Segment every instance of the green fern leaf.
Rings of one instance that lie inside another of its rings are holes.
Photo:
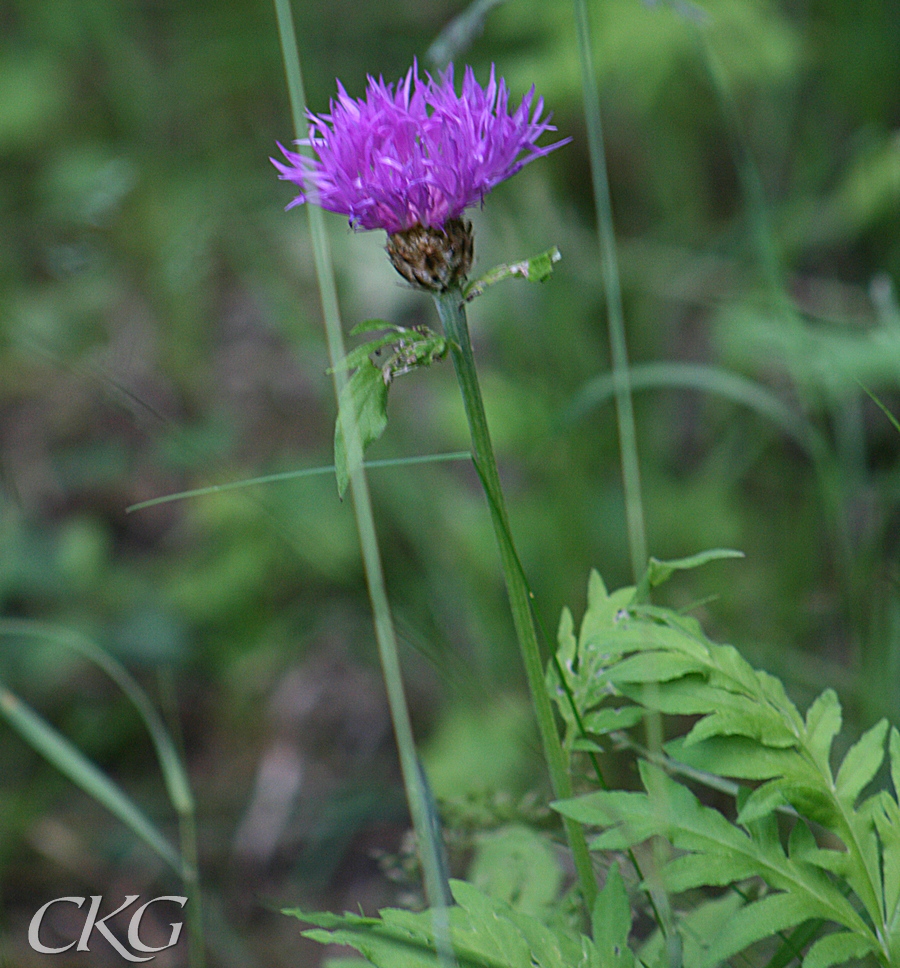
[[[851,959],[861,958],[875,950],[871,942],[867,939],[857,934],[846,932],[837,932],[821,938],[811,946],[802,963],[802,968],[832,968],[832,966],[844,963]]]
[[[767,896],[738,910],[726,924],[710,945],[709,956],[698,968],[713,968],[754,943],[809,919],[808,906],[801,897],[786,892]]]
[[[841,708],[837,695],[833,689],[827,689],[812,703],[807,712],[805,722],[808,746],[817,764],[824,775],[830,777],[830,755],[832,744],[842,725],[842,715]]]
[[[884,759],[884,743],[888,728],[887,720],[882,719],[862,736],[858,742],[852,746],[845,756],[837,775],[836,782],[836,795],[852,808],[862,790],[874,777]]]

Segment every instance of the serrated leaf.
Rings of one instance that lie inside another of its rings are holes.
[[[802,818],[798,818],[793,827],[789,836],[788,847],[789,856],[793,859],[804,860],[810,852],[818,850],[818,845],[809,826]]]
[[[883,890],[885,913],[885,923],[892,941],[900,950],[900,807],[892,797],[886,795],[882,803],[882,810],[874,813],[874,822],[881,842],[883,858]]]
[[[670,893],[678,893],[700,887],[722,887],[757,875],[758,864],[748,859],[742,864],[737,862],[732,854],[714,856],[706,853],[684,854],[667,863],[662,873],[664,886]]]
[[[861,958],[876,949],[870,940],[856,933],[844,932],[837,932],[819,939],[811,946],[802,963],[803,968],[831,968],[835,965],[842,964],[851,959]]]
[[[754,943],[809,919],[812,915],[803,899],[787,893],[770,895],[739,910],[724,926],[711,945],[709,955],[699,968],[713,968]]]
[[[710,713],[726,695],[723,691],[712,689],[702,677],[687,677],[682,679],[656,684],[655,690],[649,691],[641,685],[633,686],[627,683],[620,683],[618,688],[622,694],[635,701],[644,703],[650,708],[671,715],[698,715]]]
[[[774,811],[787,805],[784,793],[786,781],[782,779],[777,779],[763,784],[752,792],[742,805],[736,821],[743,826],[769,815]]]
[[[567,926],[552,929],[535,918],[514,909],[500,900],[485,895],[472,885],[461,881],[451,881],[451,887],[456,905],[448,909],[450,935],[458,968],[630,968],[630,963],[604,961],[590,939],[573,933]],[[299,911],[285,911],[318,926],[304,932],[304,936],[326,944],[342,944],[356,949],[377,968],[441,968],[433,946],[433,919],[431,911],[415,912],[389,908],[381,911],[378,919],[354,915],[310,914]]]
[[[584,727],[587,732],[599,735],[604,735],[610,732],[627,729],[641,721],[646,714],[646,710],[640,706],[609,707],[587,713],[583,720]]]
[[[653,652],[637,654],[621,661],[611,668],[608,674],[609,681],[615,684],[622,683],[632,683],[665,682],[698,672],[700,668],[695,658],[676,653]]]
[[[863,789],[874,777],[884,760],[884,743],[888,728],[888,721],[883,719],[861,736],[859,741],[849,749],[840,767],[836,780],[837,796],[852,808]]]
[[[685,738],[685,745],[690,745],[715,736],[726,736],[730,735],[745,736],[763,745],[778,748],[789,748],[795,745],[797,739],[786,726],[781,718],[771,710],[762,705],[732,700],[727,701],[727,705],[698,721]]]
[[[766,780],[782,776],[800,763],[800,759],[794,751],[764,747],[746,737],[732,736],[722,736],[708,739],[687,747],[683,738],[673,740],[665,745],[666,752],[675,760],[697,769],[722,776],[751,780]]]
[[[890,730],[889,745],[890,769],[895,801],[900,799],[900,731],[893,725]]]
[[[717,898],[700,903],[678,919],[677,928],[683,943],[683,965],[687,968],[693,968],[708,957],[710,943],[744,903],[737,893],[729,892]],[[639,951],[640,962],[645,965],[669,968],[671,963],[662,934],[657,930],[650,939]]]
[[[820,767],[827,776],[831,776],[830,765],[830,753],[834,738],[840,730],[842,722],[842,711],[836,692],[832,689],[827,689],[812,703],[807,712],[805,722],[807,734],[807,743]]]
[[[594,943],[605,960],[603,964],[620,965],[625,968],[633,963],[633,956],[627,944],[632,922],[631,909],[623,880],[617,864],[612,864],[608,870],[604,887],[598,894],[592,913],[592,920]]]
[[[362,462],[363,452],[368,445],[381,437],[387,425],[387,407],[388,389],[380,369],[366,359],[346,383],[340,397],[338,417],[335,430],[335,463],[338,491],[341,497],[346,490],[352,473]],[[344,423],[356,428],[356,434],[345,438]]]

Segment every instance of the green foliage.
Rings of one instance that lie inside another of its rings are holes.
[[[665,890],[674,893],[760,881],[765,885],[719,923],[717,933],[685,963],[709,968],[758,941],[812,919],[843,929],[816,941],[803,964],[822,967],[871,953],[886,967],[900,959],[900,776],[900,733],[883,719],[865,733],[834,768],[832,748],[842,724],[841,706],[833,690],[825,690],[802,717],[777,678],[752,668],[733,647],[710,642],[696,620],[641,602],[634,587],[609,594],[596,572],[590,579],[588,606],[577,640],[569,612],[562,616],[558,662],[549,680],[568,727],[569,747],[578,728],[590,733],[603,709],[652,711],[696,718],[687,734],[666,744],[666,757],[639,763],[644,792],[603,790],[553,804],[563,815],[601,829],[592,849],[622,851],[655,837],[664,837],[678,852],[663,865],[660,873]],[[735,821],[703,803],[675,776],[686,767],[696,776],[740,780]],[[882,789],[863,795],[883,766],[889,734],[889,764],[895,794]],[[559,689],[561,670],[567,688]]]
[[[339,493],[342,497],[348,485],[352,468],[362,462],[362,455],[366,447],[381,437],[387,425],[387,409],[388,388],[395,377],[443,359],[449,350],[449,342],[424,326],[411,329],[377,320],[369,320],[352,329],[351,336],[386,328],[388,332],[356,347],[337,365],[336,369],[355,370],[341,392],[334,442],[336,475]],[[380,356],[386,347],[391,352],[376,364],[370,357]],[[347,420],[355,428],[348,436]],[[358,446],[349,443],[356,438]]]
[[[546,922],[558,899],[562,883],[562,871],[555,850],[544,836],[521,823],[487,832],[479,837],[474,857],[468,871],[468,878],[477,887],[493,897],[503,900],[516,910]]]
[[[449,911],[451,939],[459,968],[629,968],[633,962],[624,942],[630,928],[630,912],[620,878],[612,873],[595,906],[594,921],[600,927],[594,940],[566,929],[555,929],[462,881],[453,881],[451,885],[456,904]],[[286,913],[318,926],[303,932],[305,936],[325,944],[343,944],[356,949],[377,968],[436,968],[439,963],[434,950],[434,932],[431,911],[417,913],[396,909],[383,909],[378,918],[355,915],[313,914],[294,909]]]
[[[467,284],[464,289],[465,301],[470,301],[481,295],[490,287],[508,278],[517,277],[533,282],[543,282],[553,273],[553,264],[561,260],[561,254],[556,246],[548,250],[521,262],[498,265],[483,275]]]

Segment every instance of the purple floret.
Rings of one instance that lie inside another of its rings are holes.
[[[567,143],[571,138],[540,148],[536,143],[543,133],[555,130],[548,117],[542,120],[543,99],[534,100],[533,87],[511,115],[508,109],[509,92],[502,77],[497,83],[493,66],[487,88],[480,87],[471,68],[466,66],[461,95],[455,93],[452,64],[435,80],[428,74],[421,80],[416,63],[396,86],[369,77],[365,100],[351,98],[339,81],[337,101],[331,100],[331,114],[311,115],[309,139],[299,143],[312,147],[317,157],[308,158],[279,146],[289,164],[271,158],[282,179],[294,182],[301,191],[289,207],[311,201],[328,210],[346,215],[356,230],[383,229],[392,234],[417,225],[439,228],[482,200],[497,184],[517,173],[525,164]]]

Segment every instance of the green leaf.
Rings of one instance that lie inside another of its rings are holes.
[[[370,358],[373,353],[379,350],[384,346],[395,343],[397,339],[396,333],[390,333],[353,348],[334,368],[329,368],[327,372],[344,371],[352,370],[362,366],[367,362],[372,362]]]
[[[559,894],[563,875],[555,851],[544,836],[523,825],[511,825],[481,835],[478,839],[474,857],[468,872],[469,880],[484,893],[504,901],[514,909],[539,918],[545,917]]]
[[[628,963],[603,960],[590,939],[573,933],[569,927],[550,928],[537,919],[514,909],[500,900],[487,896],[472,885],[461,881],[451,881],[456,905],[448,910],[451,941],[459,968],[629,968]],[[378,968],[440,968],[433,946],[433,919],[431,910],[418,913],[396,909],[383,909],[378,918],[290,910],[283,912],[318,926],[303,935],[324,944],[342,944],[354,948]]]
[[[700,903],[678,919],[677,928],[683,944],[683,965],[687,968],[692,968],[708,958],[711,944],[723,927],[743,904],[743,900],[737,893],[729,892],[720,897]],[[644,965],[656,965],[666,968],[671,965],[663,935],[658,929],[639,952],[640,962]]]
[[[889,723],[883,718],[862,736],[859,741],[850,748],[843,760],[836,779],[837,796],[852,808],[863,789],[874,777],[884,759],[884,746]]]
[[[350,332],[351,336],[361,335],[370,332],[384,330],[390,330],[394,332],[400,331],[402,328],[382,319],[374,318],[362,322],[356,325]]]
[[[840,730],[842,722],[842,711],[837,695],[833,689],[827,689],[812,703],[807,712],[805,722],[808,745],[824,775],[830,776],[830,753],[834,738]]]
[[[739,910],[724,926],[710,946],[709,956],[698,968],[713,968],[752,944],[811,918],[808,907],[803,899],[792,894],[780,893],[770,895]]]
[[[785,787],[788,783],[783,779],[778,779],[763,784],[755,789],[747,798],[742,805],[736,821],[743,826],[767,816],[777,809],[787,806],[788,802],[785,796]]]
[[[744,557],[743,552],[730,549],[712,549],[683,558],[665,561],[651,557],[645,574],[638,586],[638,599],[643,600],[646,596],[640,593],[660,585],[669,579],[676,571],[689,570],[702,566],[711,561],[718,560]]]
[[[883,854],[883,878],[884,918],[892,951],[900,956],[900,808],[892,797],[886,795],[883,804],[883,812],[875,812],[874,821],[881,842]]]
[[[169,842],[127,795],[66,738],[9,690],[0,684],[0,716],[33,748],[73,783],[108,810],[129,828],[140,839],[180,875],[184,872],[183,860]]]
[[[900,732],[897,728],[892,726],[890,731],[889,744],[890,768],[892,782],[894,789],[894,797],[896,801],[900,796]]]
[[[592,913],[592,925],[595,945],[606,960],[604,964],[618,965],[627,968],[635,962],[627,944],[632,922],[631,909],[623,880],[618,865],[613,863],[608,870],[604,887],[598,894]]]
[[[646,710],[639,705],[626,706],[618,707],[609,707],[593,711],[586,714],[583,720],[584,727],[587,732],[597,735],[604,735],[611,732],[627,729],[641,721],[646,714]]]
[[[811,946],[802,963],[803,968],[830,968],[835,965],[844,963],[850,959],[861,958],[875,950],[870,940],[858,934],[849,932],[836,932],[819,939]]]
[[[665,751],[675,760],[695,769],[723,776],[751,780],[765,780],[782,776],[798,762],[799,758],[794,751],[765,747],[745,737],[733,736],[720,736],[687,746],[683,737],[665,744]]]
[[[335,469],[339,495],[343,496],[349,483],[351,474],[361,465],[363,452],[368,445],[380,438],[386,428],[388,387],[379,368],[366,359],[347,382],[340,396],[338,417],[335,430]],[[349,436],[345,435],[344,426],[350,430]]]
[[[625,683],[658,683],[680,678],[688,674],[702,671],[695,658],[675,653],[654,652],[638,654],[619,662],[608,672],[608,680],[614,684]]]
[[[469,283],[464,290],[464,298],[468,302],[483,294],[486,289],[507,278],[518,277],[534,282],[543,282],[552,274],[553,264],[561,259],[561,254],[555,246],[548,250],[522,262],[498,265],[477,279]]]

